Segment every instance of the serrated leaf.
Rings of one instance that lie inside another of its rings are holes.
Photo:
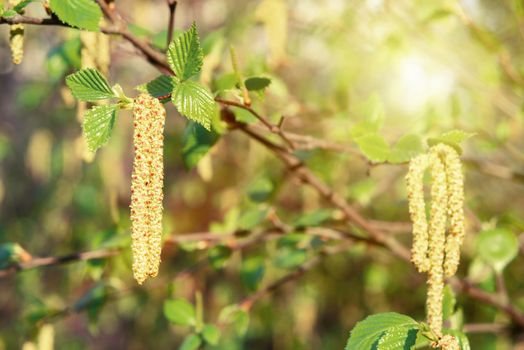
[[[168,76],[164,75],[161,75],[148,83],[140,85],[136,89],[141,92],[148,93],[152,96],[158,98],[168,96],[160,101],[166,103],[169,99],[169,96],[172,92],[175,86],[175,82],[173,81],[173,77]]]
[[[221,335],[219,328],[215,326],[210,324],[205,324],[202,330],[202,336],[205,341],[209,344],[213,345],[217,345]]]
[[[187,170],[193,168],[209,151],[218,140],[220,135],[213,131],[210,132],[204,129],[204,127],[194,122],[190,121],[187,125],[183,137],[183,146],[182,153],[184,164]]]
[[[102,11],[95,1],[91,0],[50,0],[49,4],[52,12],[56,14],[60,20],[72,26],[92,31],[99,31],[99,24],[102,17]]]
[[[262,77],[249,77],[251,78],[247,78],[244,82],[246,88],[250,91],[257,91],[262,90],[269,86],[271,82],[272,81],[268,78]]]
[[[188,80],[177,84],[172,92],[172,101],[180,113],[190,119],[202,125],[209,131],[211,127],[211,121],[216,107],[213,97],[209,91],[199,83]]]
[[[401,326],[399,327],[394,327],[390,329],[380,338],[376,347],[377,350],[411,350],[416,342],[417,336],[419,329],[408,326]]]
[[[477,246],[479,257],[496,270],[496,271],[500,272],[518,255],[519,244],[517,236],[509,230],[502,228],[496,228],[498,229],[487,230],[480,233],[477,237]]]
[[[83,129],[83,134],[86,139],[88,147],[91,152],[95,152],[99,148],[106,144],[110,137],[114,125],[117,107],[116,105],[103,105],[99,106],[94,106],[84,114]]]
[[[93,102],[94,101],[116,97],[104,76],[98,71],[95,69],[89,68],[80,70],[66,77],[66,84],[71,89],[73,96],[83,101]]]
[[[200,43],[195,22],[193,23],[189,30],[185,32],[174,40],[172,42],[169,46],[167,57],[170,66],[180,81],[184,81],[196,74],[200,72],[203,62],[203,52]]]
[[[163,309],[165,317],[172,323],[180,325],[195,325],[196,321],[196,314],[193,305],[184,299],[175,299],[171,300],[166,300],[164,303]]]
[[[456,149],[458,153],[462,153],[461,143],[465,141],[475,135],[475,133],[471,133],[465,132],[461,130],[452,130],[442,134],[437,137],[433,138],[429,138],[427,142],[430,147],[439,143],[443,143],[448,145]]]
[[[351,332],[345,350],[376,350],[381,338],[390,332],[391,335],[386,338],[387,344],[391,343],[393,340],[400,341],[394,336],[405,334],[405,340],[404,344],[410,344],[410,338],[409,330],[419,330],[419,325],[416,321],[409,317],[398,313],[382,313],[374,315],[368,317],[362,321],[358,322]],[[409,348],[394,348],[397,349],[410,349]]]
[[[195,350],[199,348],[202,342],[201,338],[198,335],[194,334],[190,334],[185,338],[183,342],[179,348],[179,350]]]
[[[378,163],[385,162],[390,154],[390,149],[389,145],[383,137],[376,133],[372,133],[357,138],[355,141],[362,152],[370,161]]]
[[[387,159],[391,163],[397,164],[407,162],[412,158],[423,152],[424,148],[422,140],[419,135],[411,134],[407,134],[400,138],[392,149]]]

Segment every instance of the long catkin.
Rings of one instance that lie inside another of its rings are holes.
[[[158,100],[145,93],[135,99],[133,107],[134,123],[134,133],[133,138],[135,154],[133,169],[131,191],[131,207],[133,268],[134,276],[138,283],[142,284],[148,276],[153,277],[157,275],[160,263],[161,245],[163,201],[163,133],[166,113],[164,108]]]
[[[12,62],[17,65],[21,63],[23,59],[24,51],[23,47],[24,45],[24,36],[25,28],[24,24],[14,24],[9,26],[10,30],[9,42],[11,51]],[[9,4],[12,6],[18,5],[22,0],[9,0]]]

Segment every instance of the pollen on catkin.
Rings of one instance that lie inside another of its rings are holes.
[[[419,272],[427,272],[429,267],[428,248],[428,227],[426,215],[426,208],[424,198],[423,178],[425,170],[428,166],[428,159],[427,155],[419,155],[410,162],[408,173],[406,177],[406,182],[408,191],[409,207],[409,211],[413,224],[413,230],[412,261],[417,268]]]
[[[457,340],[454,336],[450,335],[445,335],[438,341],[439,342],[432,347],[438,347],[442,349],[443,350],[460,350],[460,346]]]
[[[149,276],[153,277],[157,275],[160,262],[161,246],[163,199],[163,133],[165,121],[165,109],[157,99],[147,94],[142,94],[134,100],[133,108],[134,122],[134,133],[133,138],[135,154],[133,169],[131,191],[131,205],[133,272],[135,278],[140,285]]]
[[[452,350],[454,337],[442,336],[442,305],[445,277],[450,277],[456,273],[460,258],[460,248],[465,235],[463,174],[459,156],[453,147],[442,144],[438,144],[430,148],[428,154],[416,157],[411,160],[406,180],[408,191],[409,211],[413,226],[412,261],[419,271],[428,273],[427,316],[428,324],[440,341],[434,346]],[[423,179],[427,168],[431,174],[431,202],[429,222],[426,213]]]
[[[9,40],[11,52],[12,62],[17,65],[21,63],[23,59],[24,49],[23,50],[24,42],[24,38],[25,26],[22,24],[14,24],[10,26],[10,35]],[[12,6],[18,5],[22,0],[9,0],[9,4]]]
[[[431,203],[429,229],[429,239],[428,246],[430,254],[429,255],[428,285],[427,306],[427,313],[428,323],[431,329],[440,337],[442,334],[442,305],[444,282],[444,276],[443,271],[446,224],[446,218],[447,192],[445,167],[440,158],[435,152],[431,152],[429,157],[432,180],[431,191]]]

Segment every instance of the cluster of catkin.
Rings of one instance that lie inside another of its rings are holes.
[[[460,258],[460,249],[465,234],[464,211],[464,196],[462,166],[458,155],[454,148],[440,143],[430,148],[428,153],[416,157],[411,160],[406,178],[409,203],[409,211],[413,225],[412,261],[420,272],[428,272],[427,318],[430,328],[441,340],[435,346],[448,350],[458,348],[455,338],[442,335],[442,307],[444,283],[445,277],[451,277],[456,273]],[[428,221],[426,213],[423,178],[425,173],[428,168],[431,175],[431,205]]]
[[[24,48],[23,50],[24,42],[24,38],[25,26],[22,24],[14,24],[10,26],[10,35],[9,40],[11,52],[12,60],[13,64],[19,64],[23,61]],[[9,4],[13,7],[18,5],[23,0],[9,0]]]
[[[133,266],[133,274],[138,283],[142,284],[148,276],[155,277],[159,269],[161,250],[162,219],[163,205],[163,135],[166,112],[159,100],[147,94],[142,94],[134,100],[133,108],[134,124],[134,132],[133,139],[135,155],[133,167],[131,190],[131,223]]]
[[[110,63],[110,37],[104,33],[98,32],[81,31],[80,38],[82,46],[81,51],[81,68],[96,68],[105,75],[107,75]]]

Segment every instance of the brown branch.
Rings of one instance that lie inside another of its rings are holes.
[[[171,75],[175,74],[171,70],[164,55],[152,48],[149,44],[133,35],[126,27],[120,24],[116,26],[104,26],[100,28],[100,31],[106,34],[115,35],[119,35],[132,44],[146,59],[150,63],[165,74]],[[62,22],[57,17],[45,18],[37,18],[19,15],[16,15],[10,18],[0,18],[0,24],[24,24],[33,25],[58,26],[73,28],[67,24]]]
[[[117,255],[122,251],[119,249],[101,249],[95,251],[76,253],[55,257],[51,257],[31,258],[30,260],[10,265],[0,270],[0,278],[4,278],[17,272],[43,267],[57,266],[74,262],[101,259]]]
[[[175,17],[177,5],[177,1],[175,0],[167,0],[167,4],[169,9],[169,18],[167,32],[167,46],[168,48],[173,38],[174,25],[175,21]]]

